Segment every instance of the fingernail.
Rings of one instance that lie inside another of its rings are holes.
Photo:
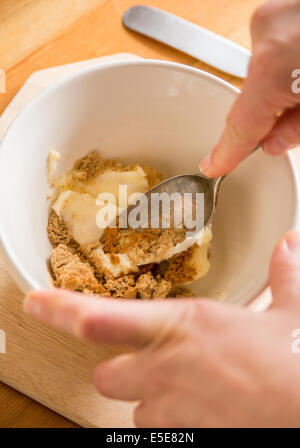
[[[202,173],[205,174],[207,173],[210,165],[211,159],[211,155],[209,154],[204,158],[200,164],[199,168]]]
[[[298,232],[291,231],[284,237],[287,246],[289,250],[293,252],[298,251],[300,251],[300,233]]]
[[[35,317],[39,317],[41,315],[42,309],[41,305],[37,299],[38,297],[37,291],[31,291],[26,295],[23,306],[25,312],[30,315]]]
[[[263,148],[265,152],[271,155],[277,155],[281,154],[291,147],[292,146],[289,141],[285,139],[282,135],[275,135],[271,137],[266,139],[266,140],[263,144]]]

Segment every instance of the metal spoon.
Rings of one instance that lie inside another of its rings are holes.
[[[217,204],[220,186],[226,175],[215,178],[209,178],[201,174],[186,174],[172,177],[161,182],[145,193],[149,200],[152,193],[167,193],[169,194],[178,192],[182,195],[185,193],[204,193],[204,214],[203,227],[211,223],[215,213]],[[260,143],[252,150],[251,155],[260,148]],[[134,205],[127,207],[127,212],[129,213],[131,209],[135,207]]]
[[[161,182],[145,193],[148,200],[148,213],[147,222],[144,222],[142,226],[135,229],[138,231],[142,228],[151,228],[151,210],[150,206],[151,202],[151,196],[154,192],[160,194],[165,193],[169,194],[176,193],[180,193],[181,196],[185,193],[204,193],[204,212],[203,227],[211,223],[215,213],[216,209],[220,186],[226,175],[215,178],[209,178],[201,174],[185,174],[183,175],[178,175],[165,180]],[[130,213],[136,206],[135,204],[133,205],[129,205],[125,211],[121,213],[119,219],[123,214],[126,216],[126,220]],[[259,143],[251,153],[251,154],[261,147]],[[156,215],[160,215],[160,210],[153,210]],[[193,236],[193,229],[190,235]],[[164,228],[162,225],[158,228]]]
[[[145,207],[149,210],[143,223],[137,227],[133,227],[127,220],[131,212],[137,205],[135,204],[129,205],[127,209],[120,214],[119,221],[123,223],[121,227],[128,227],[135,228],[136,231],[140,231],[143,228],[153,228],[151,224],[151,212],[153,217],[155,215],[160,224],[157,228],[165,228],[162,224],[160,207],[151,207],[152,195],[166,193],[170,195],[174,193],[179,193],[183,197],[184,193],[192,193],[193,199],[196,195],[196,193],[204,193],[204,200],[203,227],[211,223],[216,209],[217,202],[220,185],[225,176],[214,178],[209,178],[201,174],[186,174],[172,177],[161,182],[145,193],[147,200]],[[195,228],[189,230],[191,230],[189,235],[192,236]],[[170,217],[168,219],[170,223]]]
[[[203,227],[211,223],[212,220],[215,213],[220,186],[225,176],[216,178],[209,178],[201,174],[189,174],[185,175],[181,175],[170,178],[151,189],[149,193],[166,191],[167,193],[178,192],[181,194],[188,193],[204,193],[204,208]]]
[[[201,174],[186,174],[172,177],[163,181],[155,186],[145,194],[150,197],[152,193],[158,193],[160,194],[164,192],[170,194],[178,192],[182,195],[185,193],[204,193],[204,226],[210,224],[215,213],[219,191],[221,183],[226,176],[214,178],[209,178]]]

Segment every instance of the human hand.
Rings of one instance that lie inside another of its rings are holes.
[[[259,7],[255,12],[252,18],[251,25],[252,48],[253,54],[249,67],[248,76],[244,83],[242,91],[234,103],[227,117],[225,129],[219,141],[213,149],[211,154],[201,162],[200,167],[203,173],[211,178],[226,174],[231,171],[245,158],[252,152],[259,142],[266,153],[275,156],[283,153],[300,143],[300,82],[292,77],[292,73],[299,78],[300,74],[300,0],[271,0]],[[292,84],[297,88],[292,90]]]
[[[230,306],[206,299],[149,301],[102,299],[62,290],[33,291],[27,296],[24,306],[26,312],[47,323],[85,340],[100,344],[113,344],[130,346],[137,350],[101,363],[96,370],[95,383],[99,392],[107,397],[123,400],[141,401],[135,411],[134,419],[137,427],[278,427],[299,426],[300,416],[300,358],[291,349],[291,332],[300,326],[300,234],[289,232],[276,246],[270,266],[270,282],[274,299],[273,307],[264,313],[255,313],[249,309]]]

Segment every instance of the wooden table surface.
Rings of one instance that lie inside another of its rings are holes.
[[[134,0],[0,0],[0,69],[4,70],[6,75],[6,94],[0,94],[0,113],[2,112],[30,74],[38,70],[54,66],[121,52],[133,53],[142,57],[175,61],[200,68],[222,77],[241,88],[241,81],[236,78],[226,75],[190,57],[144,37],[135,34],[124,29],[121,23],[121,17],[127,8],[140,3],[155,6],[176,14],[209,29],[250,49],[249,20],[256,7],[264,1],[260,0],[145,0],[141,2]],[[0,383],[0,427],[76,427],[76,425],[27,397]]]

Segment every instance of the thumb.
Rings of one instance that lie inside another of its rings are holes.
[[[26,297],[24,303],[25,312],[47,324],[55,327],[77,337],[94,343],[124,345],[140,348],[154,340],[158,342],[174,332],[179,333],[182,326],[182,318],[188,308],[188,301],[176,302],[176,307],[173,301],[153,301],[149,302],[129,300],[119,300],[95,297],[60,289],[48,289],[50,290],[32,291]]]
[[[262,142],[262,146],[265,152],[271,155],[278,155],[295,146],[300,144],[300,107],[296,107],[298,108],[287,110],[278,120],[278,121],[269,134],[264,138]]]
[[[290,231],[278,242],[275,248],[271,259],[269,275],[269,279],[274,301],[273,304],[273,308],[282,308],[292,310],[300,307],[300,233],[298,232]]]

